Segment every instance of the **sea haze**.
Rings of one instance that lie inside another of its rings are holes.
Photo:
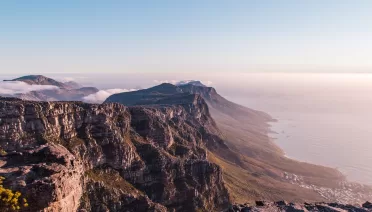
[[[347,176],[349,180],[372,185],[372,128],[371,124],[372,116],[372,75],[368,74],[253,74],[245,76],[245,86],[240,88],[242,92],[238,95],[230,93],[230,99],[249,107],[267,112],[279,121],[271,124],[274,132],[270,135],[274,140],[285,152],[288,157],[303,161],[337,168]]]

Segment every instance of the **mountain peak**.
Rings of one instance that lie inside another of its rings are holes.
[[[27,76],[23,76],[15,79],[13,80],[38,80],[44,79],[48,78],[42,75],[25,75]]]
[[[10,80],[3,80],[6,81],[19,81],[24,82],[31,85],[51,85],[56,86],[60,88],[66,88],[66,85],[63,83],[50,78],[46,77],[42,75],[27,75],[25,76],[24,76]]]
[[[162,83],[162,84],[155,86],[151,88],[145,89],[142,91],[154,93],[171,94],[180,93],[182,92],[180,88],[178,86],[168,83]]]

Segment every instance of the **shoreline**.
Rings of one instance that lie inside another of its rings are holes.
[[[311,190],[318,194],[325,199],[326,202],[336,202],[348,204],[362,203],[371,199],[372,197],[372,186],[362,183],[351,181],[346,174],[336,167],[329,166],[310,162],[298,159],[288,154],[285,150],[283,146],[279,145],[278,140],[275,135],[279,135],[278,130],[273,130],[273,123],[279,123],[281,119],[272,119],[276,121],[268,121],[266,136],[273,145],[280,150],[283,161],[287,161],[287,165],[281,167],[280,169],[284,171],[284,180],[291,184],[302,188]],[[313,175],[300,174],[304,171],[304,169],[314,173]],[[334,176],[333,177],[325,175],[323,173],[328,173]],[[293,170],[289,172],[285,171],[287,169]],[[340,176],[335,178],[335,174]]]
[[[269,137],[270,141],[280,149],[282,150],[283,154],[282,156],[290,160],[302,163],[329,168],[341,173],[345,180],[339,182],[343,184],[348,184],[348,186],[363,187],[367,187],[368,193],[371,193],[368,195],[372,195],[372,184],[361,182],[351,180],[345,172],[345,171],[337,167],[334,167],[321,164],[314,163],[296,158],[288,155],[284,148],[276,141],[280,138],[273,137],[273,135],[277,135],[281,134],[277,132],[272,129],[273,125],[270,123],[279,123],[280,121],[279,119],[275,119],[275,121],[272,121],[268,122],[268,131],[267,136]],[[360,200],[357,202],[361,202],[364,200]],[[302,187],[305,185],[299,185]]]

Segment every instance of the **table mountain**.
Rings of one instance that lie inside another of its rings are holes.
[[[33,102],[10,98],[0,98],[0,148],[7,153],[0,157],[0,175],[5,177],[4,186],[21,191],[29,201],[28,211],[165,211],[169,210],[186,211],[215,211],[226,209],[229,204],[229,196],[224,184],[220,167],[208,161],[207,144],[216,142],[218,130],[209,113],[207,103],[198,95],[190,94],[182,97],[182,104],[169,104],[161,106],[161,104],[172,100],[162,100],[159,105],[127,107],[116,103],[94,105],[77,102]]]

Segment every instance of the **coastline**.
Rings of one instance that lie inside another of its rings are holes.
[[[291,152],[296,151],[299,155],[303,154],[303,149],[298,148],[300,144],[299,145],[300,140],[293,141],[294,138],[299,136],[290,132],[294,130],[288,125],[292,125],[293,123],[285,123],[281,125],[278,118],[276,122],[269,122],[268,136],[273,143],[277,146],[284,152],[283,156],[289,159],[295,160],[301,162],[308,163],[321,166],[329,167],[337,170],[343,174],[348,181],[367,185],[372,186],[372,181],[369,183],[364,181],[360,181],[354,177],[350,177],[349,172],[342,164],[336,165],[337,164],[332,165],[331,162],[327,161],[323,162],[319,161],[315,161],[294,155],[291,154]],[[311,139],[307,139],[307,144],[304,146],[308,147],[312,145]],[[288,146],[292,145],[297,145],[296,149],[288,149]],[[310,148],[316,152],[318,146],[315,146]],[[350,168],[357,169],[361,168],[357,166],[353,166]],[[312,157],[311,153],[304,153],[307,154],[307,157]],[[321,149],[324,153],[325,146]],[[334,152],[336,154],[340,154],[342,153]],[[300,142],[306,142],[305,140]],[[293,122],[293,120],[289,121]]]
[[[334,169],[343,174],[343,175],[347,180],[347,177],[339,168],[325,165],[326,164],[322,164],[314,163],[310,161],[302,160],[293,156],[288,155],[288,154],[283,146],[281,146],[278,142],[279,138],[275,137],[272,136],[275,135],[280,135],[280,133],[272,129],[273,125],[269,124],[272,123],[280,123],[280,120],[278,119],[272,119],[276,121],[270,121],[268,122],[269,126],[268,127],[268,131],[267,135],[271,142],[279,148],[283,153],[283,155],[282,156],[288,159],[293,160],[297,162],[309,164],[317,166],[320,166],[329,168]],[[282,129],[283,131],[281,132],[284,132],[284,129]]]
[[[312,189],[320,194],[327,199],[333,196],[338,196],[337,202],[343,203],[347,204],[348,203],[354,202],[359,204],[364,202],[371,198],[372,198],[372,185],[354,181],[350,180],[345,172],[337,167],[334,167],[321,164],[313,163],[308,161],[302,160],[292,156],[288,155],[284,148],[277,142],[279,138],[275,137],[275,135],[281,135],[277,131],[272,128],[272,122],[269,122],[269,129],[267,135],[271,141],[283,151],[282,157],[295,162],[309,165],[323,167],[331,169],[341,174],[344,179],[338,182],[339,186],[331,188],[322,187],[316,186],[312,184],[308,184],[305,179],[298,175],[285,173],[286,177],[290,183],[295,184],[301,187],[305,188]],[[352,195],[347,192],[354,192],[359,195]],[[278,123],[281,121],[278,119],[273,123]]]

